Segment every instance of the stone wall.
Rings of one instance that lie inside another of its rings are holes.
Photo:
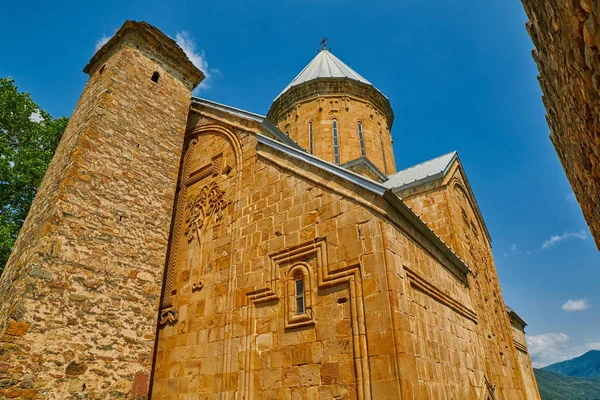
[[[515,347],[517,351],[517,357],[520,371],[525,383],[526,399],[539,399],[539,391],[528,351],[524,329],[525,327],[524,322],[513,313],[509,313],[509,314]]]
[[[182,69],[191,64],[174,42],[146,23],[127,22],[86,68],[90,77],[46,174],[0,281],[0,398],[147,398],[158,307],[171,215],[191,91],[202,75],[188,73],[186,83],[171,73],[172,64],[166,58],[179,56]],[[150,80],[155,72],[161,73],[158,82]]]
[[[540,72],[538,79],[543,92],[543,100],[547,110],[547,120],[551,131],[550,136],[568,178],[598,247],[600,249],[600,59],[598,47],[600,43],[600,7],[597,0],[570,0],[564,1],[522,0],[529,19],[527,29],[536,48],[532,53]]]
[[[532,380],[522,376],[518,352],[513,341],[512,329],[505,307],[491,250],[491,243],[468,184],[457,160],[444,178],[416,187],[398,193],[406,203],[469,265],[473,272],[469,277],[470,294],[477,317],[477,344],[483,353],[484,361],[483,369],[489,382],[496,386],[501,398],[517,398],[525,392],[537,393],[537,386],[532,387]],[[525,365],[532,366],[528,354],[523,361]],[[539,399],[539,395],[526,398]]]
[[[383,198],[335,176],[256,141],[261,129],[236,117],[210,113],[206,108],[190,119],[180,184],[177,219],[173,233],[175,255],[168,268],[174,284],[167,292],[177,317],[160,329],[155,366],[153,399],[219,398],[302,399],[399,399],[449,398],[480,399],[488,390],[485,380],[488,364],[486,350],[481,343],[478,316],[467,277],[404,217],[388,205]],[[493,381],[506,399],[523,399],[522,391],[515,387],[508,354],[508,370]],[[201,193],[210,187],[217,188],[209,213],[192,214]],[[296,279],[304,280],[305,313],[298,312],[294,290]],[[199,226],[194,215],[205,215]]]
[[[333,119],[338,120],[338,128],[340,165],[362,157],[357,123],[362,123],[366,157],[385,175],[390,175],[396,172],[392,143],[391,128],[393,117],[388,102],[386,107],[374,99],[373,91],[379,94],[376,98],[384,97],[372,87],[353,93],[357,89],[350,85],[331,80],[324,79],[300,85],[276,101],[269,112],[268,117],[284,132],[306,150],[310,152],[309,135],[309,124],[312,123],[313,137],[313,154],[329,162],[334,163],[332,124]],[[346,92],[336,93],[342,89]]]

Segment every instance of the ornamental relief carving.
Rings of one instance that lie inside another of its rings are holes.
[[[212,221],[219,222],[223,216],[223,210],[227,207],[227,202],[223,199],[225,192],[220,188],[219,184],[213,181],[200,189],[200,192],[190,197],[186,206],[186,210],[185,229],[184,233],[187,239],[188,243],[191,243],[195,236],[200,244],[202,240],[202,235],[206,230]]]

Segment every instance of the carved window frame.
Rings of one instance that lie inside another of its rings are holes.
[[[285,274],[284,297],[285,298],[284,321],[285,328],[294,328],[312,325],[316,323],[313,310],[313,288],[309,264],[302,261],[291,266]],[[302,280],[302,285],[303,291],[302,296],[304,308],[300,313],[297,308],[299,297],[297,293],[297,280]]]

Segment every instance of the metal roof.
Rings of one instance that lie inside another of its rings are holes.
[[[368,85],[372,85],[371,83],[348,66],[326,49],[322,49],[317,55],[276,98],[278,98],[284,93],[292,87],[319,78],[346,78],[361,82]]]
[[[191,102],[193,104],[201,104],[238,117],[245,118],[255,121],[261,124],[264,128],[281,141],[291,146],[305,151],[304,149],[272,123],[264,116],[244,110],[205,99],[197,97],[192,97]]]
[[[452,152],[422,163],[416,165],[400,171],[390,176],[388,180],[382,183],[386,188],[391,189],[395,192],[419,184],[434,180],[444,175],[454,159],[458,156],[456,151]]]

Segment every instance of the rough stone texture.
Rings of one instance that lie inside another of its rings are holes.
[[[483,368],[489,381],[496,385],[500,398],[515,398],[520,393],[526,392],[526,399],[540,399],[535,379],[530,376],[523,376],[523,371],[532,370],[529,354],[521,356],[515,347],[511,325],[505,308],[491,249],[491,242],[484,222],[459,160],[456,159],[446,175],[434,181],[399,192],[398,195],[435,231],[473,270],[473,274],[469,276],[470,296],[478,321],[475,330],[478,336],[477,345],[482,353],[485,362]]]
[[[51,163],[10,257],[0,283],[0,398],[146,398],[156,329],[156,320],[171,217],[191,91],[201,76],[171,39],[144,23],[127,22],[86,68],[90,77]],[[178,63],[194,72],[184,81],[170,73],[170,57],[179,57]],[[158,84],[150,80],[154,72],[160,72]],[[146,375],[144,388],[134,378]]]
[[[527,28],[536,48],[532,53],[540,72],[538,79],[543,92],[543,100],[547,110],[547,119],[551,132],[550,136],[568,178],[598,247],[600,249],[600,60],[598,47],[600,43],[600,6],[597,0],[568,0],[564,1],[550,0],[522,0],[529,18]]]
[[[309,122],[313,123],[313,154],[329,162],[334,162],[332,127],[332,119],[338,120],[339,153],[340,165],[361,157],[361,152],[358,129],[358,122],[362,123],[366,157],[385,175],[394,174],[396,170],[392,146],[391,130],[393,119],[393,114],[386,98],[373,87],[356,82],[320,79],[316,79],[292,88],[275,101],[267,115],[279,128],[309,152]]]

